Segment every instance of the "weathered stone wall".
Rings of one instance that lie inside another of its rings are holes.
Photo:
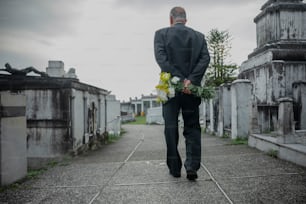
[[[65,153],[72,148],[73,142],[69,131],[70,117],[70,110],[69,105],[70,93],[70,89],[53,89],[51,90],[48,89],[44,90],[25,90],[23,91],[27,98],[26,108],[27,126],[27,136],[28,158],[42,157],[40,158],[50,157],[50,158],[59,156]]]
[[[293,97],[293,92],[292,85],[294,82],[302,80],[306,78],[306,62],[302,61],[272,61],[271,63],[267,63],[261,66],[256,67],[240,73],[239,78],[245,79],[249,79],[253,85],[254,102],[258,105],[258,123],[260,132],[266,132],[275,131],[277,126],[278,114],[278,99],[285,97]]]
[[[72,124],[73,146],[74,151],[79,148],[83,145],[88,143],[91,138],[106,131],[106,125],[105,121],[106,119],[105,100],[105,95],[93,94],[83,90],[77,90],[73,89],[72,92],[71,104]]]
[[[278,99],[287,96],[292,96],[292,84],[296,81],[302,80],[306,78],[306,62],[278,61],[272,61],[271,63],[267,63],[261,66],[255,67],[244,72],[240,73],[239,78],[248,79],[252,82],[253,86],[253,91],[257,104],[276,105]]]

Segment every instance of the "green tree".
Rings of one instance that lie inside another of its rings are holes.
[[[236,79],[236,71],[239,67],[235,64],[231,63],[227,63],[226,59],[230,56],[231,42],[232,39],[231,36],[227,30],[223,31],[219,31],[218,29],[212,29],[209,33],[207,37],[208,48],[211,56],[211,61],[205,76],[205,84],[211,86],[219,86],[224,83],[229,83]]]

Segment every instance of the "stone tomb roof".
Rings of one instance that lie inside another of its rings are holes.
[[[12,91],[31,90],[54,89],[75,89],[95,94],[108,95],[109,93],[107,90],[96,87],[83,83],[79,82],[77,79],[57,77],[49,77],[27,76],[16,76],[12,75],[0,74],[0,91]]]
[[[287,10],[302,11],[306,11],[306,4],[302,1],[304,0],[270,0],[264,4],[261,8],[262,12],[255,17],[254,20],[255,23],[259,21],[265,14],[275,11],[282,10]]]
[[[304,1],[302,0],[268,0],[261,8],[261,10],[263,10],[269,6],[273,4],[282,3],[292,3],[296,4],[297,3],[301,3]]]

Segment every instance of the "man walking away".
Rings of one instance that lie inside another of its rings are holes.
[[[190,84],[201,86],[201,81],[208,66],[210,59],[209,53],[207,49],[207,44],[203,34],[190,28],[185,25],[187,21],[185,9],[181,7],[174,7],[170,13],[170,27],[164,28],[156,31],[154,41],[155,58],[162,72],[166,72],[170,73],[172,77],[179,77],[184,84],[184,91],[176,93],[174,97],[168,100],[163,106],[163,116],[165,123],[165,128],[164,132],[167,146],[167,164],[171,175],[175,177],[180,177],[181,173],[182,163],[180,155],[177,148],[179,139],[178,122],[179,113],[181,110],[184,122],[184,129],[183,134],[185,138],[186,148],[186,159],[184,164],[187,174],[187,178],[192,181],[198,178],[197,172],[200,167],[201,157],[201,130],[199,122],[199,106],[201,102],[201,98],[192,95],[189,89]]]

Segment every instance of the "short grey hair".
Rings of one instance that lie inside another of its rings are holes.
[[[180,7],[176,7],[172,8],[170,12],[170,16],[173,17],[174,20],[186,20],[186,13],[184,8]]]

